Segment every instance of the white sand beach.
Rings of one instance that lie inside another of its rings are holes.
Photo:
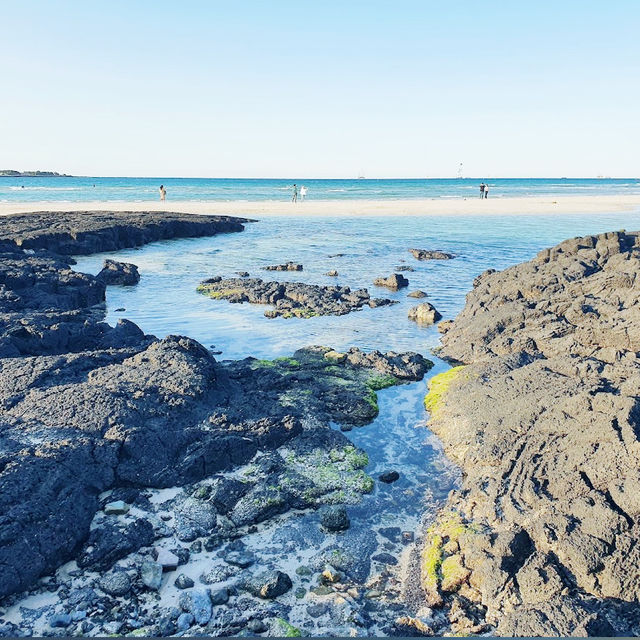
[[[279,201],[146,201],[95,201],[73,202],[48,201],[21,203],[0,202],[0,215],[38,211],[83,211],[94,210],[117,211],[170,211],[200,214],[234,215],[253,217],[280,216],[418,216],[441,215],[470,215],[569,214],[600,213],[628,211],[640,211],[640,195],[596,195],[586,196],[497,197],[484,200],[479,198],[380,200],[311,200],[295,203]]]

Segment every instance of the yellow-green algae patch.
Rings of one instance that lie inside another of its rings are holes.
[[[461,365],[452,368],[444,372],[433,377],[429,382],[429,391],[424,400],[425,407],[432,416],[436,415],[441,406],[442,398],[452,383],[461,373],[464,368],[465,370],[465,365]]]
[[[454,592],[468,579],[470,572],[464,565],[459,543],[461,536],[475,533],[474,526],[465,523],[460,515],[453,511],[442,515],[438,519],[427,531],[426,541],[422,551],[421,574],[423,587],[427,596],[427,600],[430,606],[439,606],[443,604],[442,592]]]

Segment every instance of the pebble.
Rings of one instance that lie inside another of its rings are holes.
[[[212,605],[220,605],[224,604],[228,602],[230,596],[229,591],[227,587],[221,587],[223,588],[215,589],[211,590],[209,594]]]
[[[174,584],[178,589],[182,590],[192,588],[195,584],[193,580],[189,577],[184,574],[181,574],[175,579]]]
[[[177,629],[179,632],[188,630],[191,627],[195,620],[193,614],[189,613],[182,613],[178,616],[177,623]]]
[[[161,587],[163,569],[162,565],[156,562],[145,561],[141,568],[141,577],[142,581],[149,589],[157,590]]]
[[[157,555],[156,562],[161,565],[164,571],[174,571],[178,566],[180,562],[178,556],[170,551],[166,549],[156,549]]]
[[[64,613],[55,614],[49,618],[49,623],[50,627],[55,628],[65,628],[70,625],[72,620],[71,615]]]
[[[105,505],[104,509],[105,515],[123,515],[129,512],[130,507],[125,502],[121,500],[110,502]]]

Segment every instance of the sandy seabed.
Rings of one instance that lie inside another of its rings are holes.
[[[310,200],[295,203],[284,201],[182,201],[169,199],[165,201],[94,201],[72,202],[49,201],[12,203],[0,201],[0,215],[39,211],[73,211],[94,210],[117,211],[167,211],[200,214],[234,215],[253,217],[280,216],[418,216],[441,215],[492,215],[598,213],[629,211],[640,211],[640,195],[594,195],[590,196],[571,196],[497,197],[484,200],[477,198],[386,200]]]

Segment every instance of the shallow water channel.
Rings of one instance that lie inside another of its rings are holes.
[[[571,236],[640,226],[639,214],[611,214],[598,216],[453,218],[271,219],[248,225],[244,233],[156,243],[142,248],[79,258],[76,270],[97,273],[105,257],[137,264],[142,278],[136,287],[109,287],[107,294],[107,321],[112,324],[122,317],[134,321],[146,332],[162,337],[171,333],[188,335],[212,349],[218,359],[269,358],[292,354],[296,349],[308,345],[325,345],[341,350],[354,346],[367,350],[417,351],[436,363],[426,379],[448,368],[432,354],[439,337],[436,327],[423,328],[407,319],[407,310],[419,301],[407,297],[407,292],[422,289],[446,320],[456,316],[475,277],[487,268],[500,269],[532,257],[537,251]],[[294,577],[294,589],[282,600],[291,608],[287,615],[291,623],[314,635],[372,635],[384,633],[385,624],[399,615],[418,614],[422,603],[412,599],[411,568],[415,563],[415,547],[411,536],[418,537],[457,482],[458,471],[445,457],[437,438],[426,428],[427,414],[423,406],[426,380],[378,391],[379,415],[372,424],[349,431],[346,437],[369,454],[367,472],[375,478],[383,471],[398,470],[401,479],[390,485],[376,481],[374,491],[348,510],[352,526],[345,534],[322,534],[317,512],[291,513],[269,521],[242,539],[263,565],[277,567]],[[393,297],[399,304],[354,312],[346,316],[302,319],[264,318],[264,307],[209,299],[195,292],[199,281],[214,276],[233,277],[238,270],[263,279],[368,288],[373,297]],[[315,586],[299,569],[336,550],[361,556],[363,567],[358,572],[361,589],[341,594],[342,601],[323,611],[323,600],[308,589]],[[394,272],[397,267],[410,267],[402,273],[411,281],[408,288],[395,293],[372,286],[373,279]],[[418,262],[406,251],[412,247],[443,250],[456,254],[455,260]],[[222,561],[213,554],[203,554],[200,560],[183,568],[196,580],[205,563],[209,568]],[[305,265],[302,272],[270,272],[261,268],[291,260]],[[160,591],[163,605],[176,604],[179,593],[169,584]],[[154,491],[152,501],[160,503],[171,496],[171,490]],[[373,623],[361,624],[358,617],[362,611],[374,612]],[[324,275],[333,268],[339,272],[338,278]],[[320,605],[311,616],[308,606]]]

